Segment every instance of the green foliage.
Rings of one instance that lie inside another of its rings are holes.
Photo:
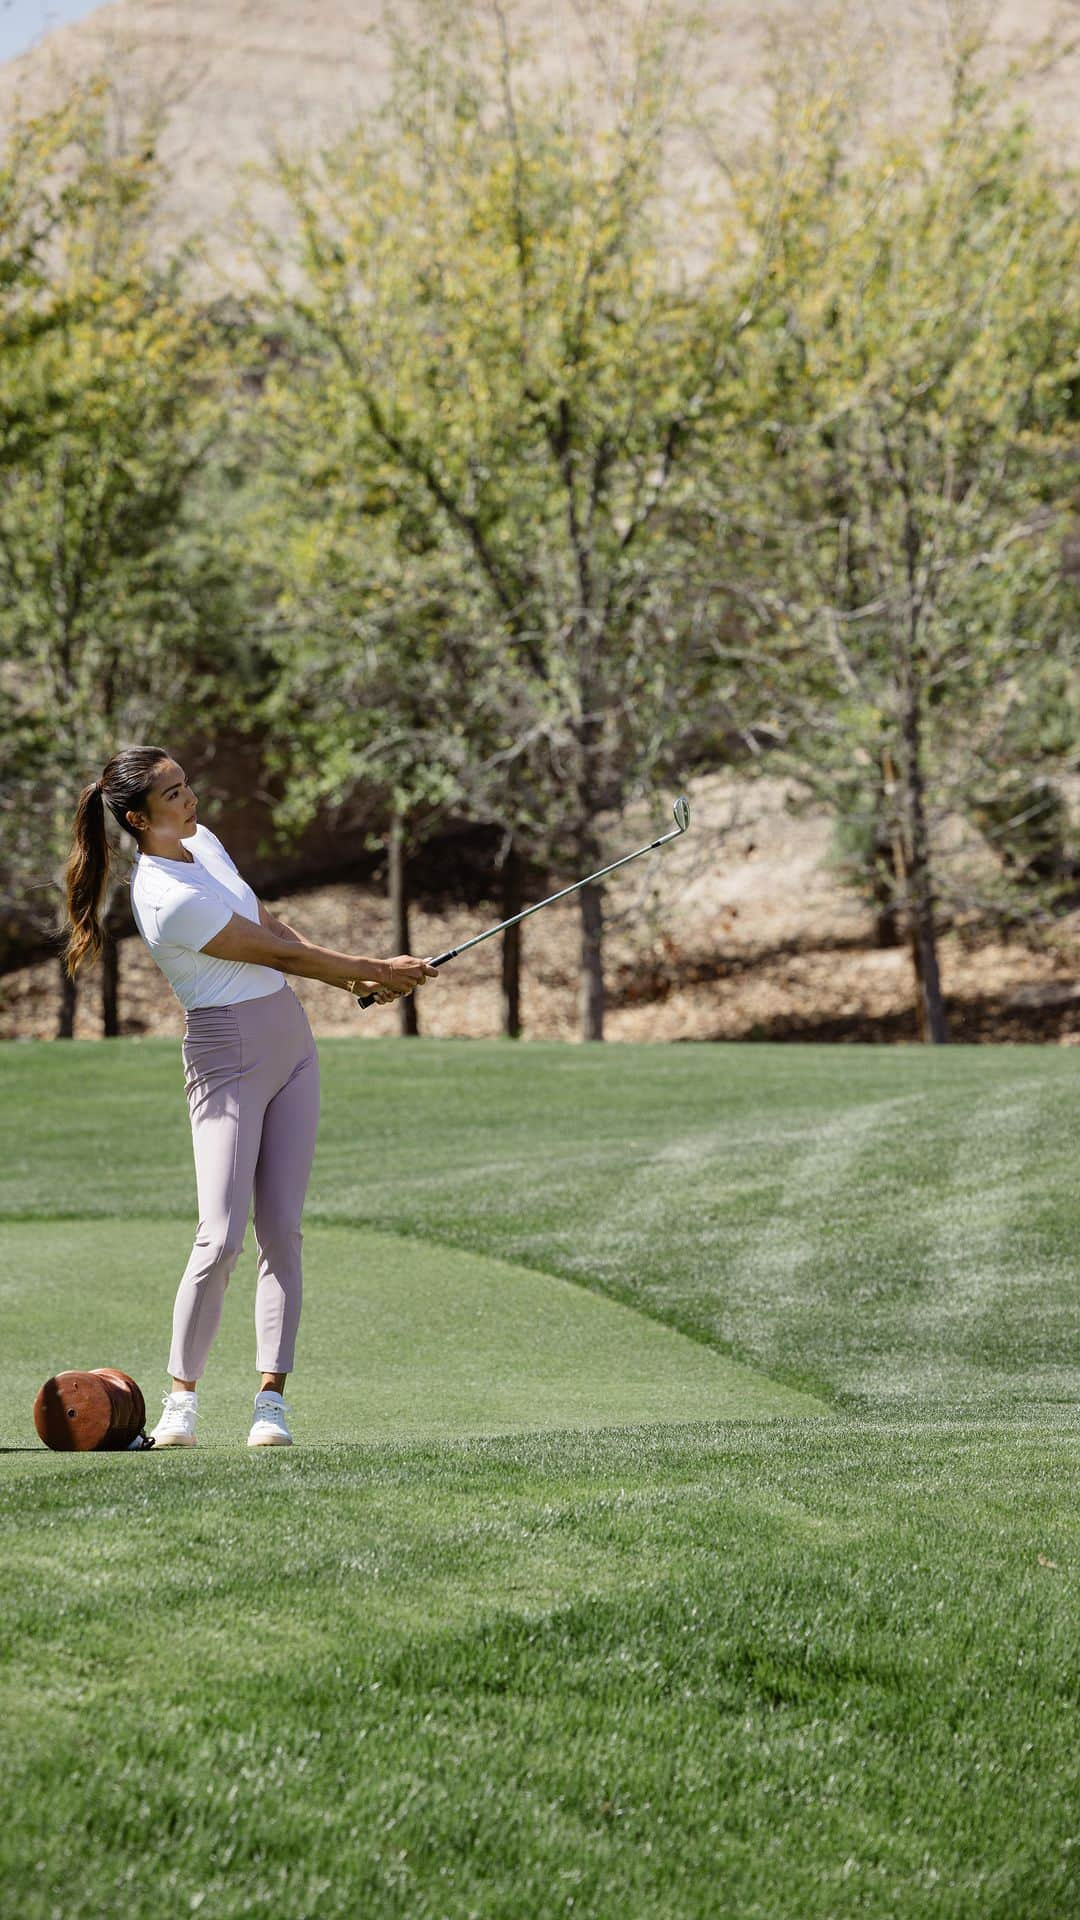
[[[213,466],[229,366],[211,322],[184,294],[179,263],[157,267],[148,253],[146,222],[154,187],[152,154],[140,140],[137,156],[110,151],[103,104],[91,89],[58,117],[12,134],[3,175],[8,219],[0,346],[0,683],[4,696],[0,735],[6,767],[4,802],[12,824],[5,848],[9,897],[32,909],[46,929],[58,916],[58,868],[67,849],[74,797],[122,742],[165,737],[190,725],[193,713],[217,688],[221,662],[211,651],[232,596],[218,536],[195,501]]]
[[[992,789],[971,795],[971,814],[987,839],[998,850],[1005,865],[1026,877],[1059,880],[1071,874],[1073,860],[1068,848],[1073,836],[1068,808],[1060,790],[1044,777],[1032,776],[1025,768],[1014,766],[1004,771]]]
[[[693,295],[669,271],[657,194],[664,77],[643,58],[641,94],[617,132],[590,142],[576,125],[572,98],[522,97],[512,56],[501,71],[447,31],[434,50],[399,45],[395,88],[382,122],[367,122],[320,160],[284,159],[277,170],[295,216],[293,249],[264,231],[254,239],[287,349],[268,379],[265,419],[278,454],[285,536],[277,626],[283,672],[271,711],[294,738],[297,707],[306,717],[288,802],[305,814],[351,779],[376,778],[421,819],[452,802],[501,822],[557,859],[574,855],[599,810],[646,784],[677,749],[684,659],[676,583],[687,558],[676,518],[703,381]]]
[[[849,845],[901,841],[910,878],[953,912],[1040,914],[1053,909],[1061,889],[1029,861],[1009,860],[994,871],[943,851],[937,830],[948,814],[989,819],[980,797],[1007,785],[1017,764],[1043,779],[1076,765],[1077,598],[1062,561],[1075,481],[1076,259],[1080,230],[1074,180],[1054,172],[1019,113],[1000,126],[999,101],[971,88],[957,92],[951,117],[934,138],[877,141],[859,166],[837,166],[841,130],[825,113],[796,129],[789,175],[744,181],[741,208],[749,227],[771,246],[752,324],[741,336],[745,417],[762,428],[749,438],[737,477],[726,467],[713,484],[729,515],[740,577],[731,597],[731,626],[716,653],[744,717],[769,724],[784,740],[768,769],[788,771],[849,823]],[[920,852],[915,780],[924,785],[929,841]]]
[[[247,236],[262,284],[242,305],[197,303],[184,258],[151,243],[158,171],[149,135],[116,145],[103,82],[79,90],[59,112],[13,128],[0,159],[0,695],[8,891],[51,900],[74,792],[123,737],[241,728],[259,739],[286,837],[322,813],[369,830],[401,817],[415,842],[454,814],[503,825],[522,851],[569,875],[600,864],[598,819],[743,732],[763,770],[785,773],[835,813],[847,871],[880,904],[887,883],[910,915],[1052,923],[1075,885],[1070,822],[1033,819],[1028,795],[1068,792],[1080,717],[1075,580],[1063,562],[1076,503],[1077,182],[1044,155],[1008,87],[977,86],[965,51],[944,123],[903,138],[862,138],[855,87],[780,86],[773,129],[749,164],[731,168],[723,210],[669,188],[703,23],[690,20],[681,65],[666,12],[625,31],[629,64],[595,111],[589,66],[557,92],[526,81],[511,11],[443,0],[397,26],[388,104],[325,153],[280,155],[274,174],[292,216]],[[957,818],[985,836],[979,862],[945,844]]]

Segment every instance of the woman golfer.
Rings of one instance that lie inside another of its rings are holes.
[[[248,1445],[291,1445],[282,1390],[292,1369],[302,1295],[301,1214],[314,1151],[319,1109],[319,1060],[305,1010],[285,978],[286,973],[321,980],[352,994],[374,989],[380,1005],[410,992],[437,969],[408,954],[386,961],[319,948],[270,914],[245,882],[217,836],[196,820],[196,803],[182,767],[158,747],[132,747],[117,753],[79,799],[66,875],[70,935],[65,956],[69,978],[102,946],[98,914],[109,866],[104,806],[139,847],[131,877],[131,904],[137,928],[187,1013],[182,1052],[195,1158],[199,1217],[194,1244],[175,1298],[169,1368],[173,1382],[153,1437],[156,1447],[195,1445],[196,1390],[220,1321],[225,1289],[243,1246],[251,1198],[259,1260],[255,1300],[256,1362],[261,1378]]]

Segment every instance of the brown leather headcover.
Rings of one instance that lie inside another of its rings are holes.
[[[117,1369],[101,1368],[90,1371],[68,1370],[46,1380],[35,1400],[33,1414],[35,1427],[41,1440],[53,1450],[125,1450],[143,1433],[146,1402],[134,1379]]]

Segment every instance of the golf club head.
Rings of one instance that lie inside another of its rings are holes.
[[[673,811],[675,820],[680,832],[685,832],[689,826],[690,818],[690,812],[688,800],[683,795],[675,802]]]

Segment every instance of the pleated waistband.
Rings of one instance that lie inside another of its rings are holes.
[[[212,1041],[225,1039],[257,1026],[268,1019],[271,1023],[280,1021],[283,1013],[291,1010],[291,1004],[300,1005],[290,987],[286,984],[272,993],[225,1005],[189,1008],[186,1013],[186,1037]]]

